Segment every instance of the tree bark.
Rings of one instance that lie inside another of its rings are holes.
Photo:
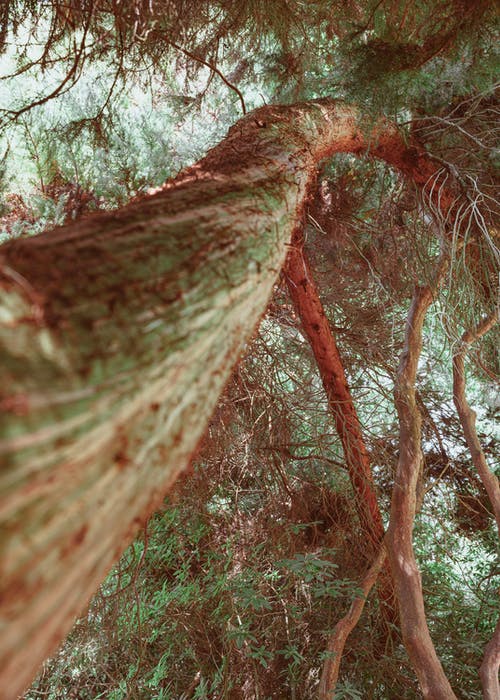
[[[367,538],[368,549],[367,555],[370,560],[379,548],[384,535],[384,528],[372,475],[371,466],[362,431],[345,373],[341,357],[308,262],[304,254],[300,236],[293,239],[285,268],[285,275],[290,296],[306,337],[314,355],[340,440],[353,489],[363,532]]]
[[[497,700],[500,696],[499,671],[500,661],[500,617],[499,617],[492,637],[486,647],[482,663],[480,669],[480,675],[483,692],[483,696],[484,700]]]
[[[466,395],[465,365],[465,356],[471,344],[475,342],[493,328],[497,321],[497,313],[494,312],[483,320],[475,329],[464,333],[459,349],[453,356],[453,398],[473,464],[476,469],[488,495],[496,521],[498,531],[500,536],[500,486],[495,474],[490,470],[475,427],[476,414],[469,405]]]
[[[368,560],[380,561],[379,551],[384,535],[384,528],[374,483],[368,451],[335,338],[324,310],[314,278],[303,248],[303,235],[296,232],[292,239],[292,244],[284,270],[290,296],[316,361],[327,399],[335,421],[336,429],[342,444],[345,460],[353,490],[356,508],[360,519],[362,536],[366,541],[366,555]],[[325,660],[319,690],[320,700],[333,697],[340,666],[341,656],[348,636],[359,620],[366,598],[355,598],[348,614],[337,624],[329,637],[327,650],[333,655]],[[369,583],[366,595],[374,584],[379,572],[383,569],[379,589],[379,597],[383,616],[388,624],[394,624],[398,618],[394,611],[396,603],[390,568],[385,553],[376,568],[372,567],[363,583],[363,587]]]
[[[384,159],[414,179],[444,212],[452,208],[453,198],[445,188],[445,177],[423,151],[404,142],[395,128],[382,122],[364,135],[356,109],[329,100],[291,106],[262,108],[238,122],[219,146],[152,197],[133,203],[121,210],[93,217],[39,237],[12,242],[0,247],[0,406],[3,412],[0,430],[0,660],[0,698],[11,700],[29,683],[40,664],[56,647],[134,533],[159,504],[177,475],[187,465],[235,362],[264,310],[320,160],[340,151],[365,152]]]
[[[487,317],[473,330],[466,331],[462,337],[461,345],[453,357],[453,397],[473,464],[477,471],[489,498],[497,524],[497,529],[500,536],[500,487],[498,479],[489,467],[475,427],[476,414],[467,402],[465,372],[465,357],[470,345],[487,333],[498,322],[498,316],[496,312]],[[500,696],[499,670],[500,664],[500,618],[499,618],[492,638],[486,648],[480,670],[481,681],[485,700],[497,700]]]
[[[426,700],[457,700],[444,672],[433,645],[426,620],[421,579],[413,548],[412,537],[417,501],[417,487],[423,460],[421,445],[421,417],[417,406],[415,385],[418,363],[422,346],[422,328],[426,313],[433,299],[433,289],[429,286],[416,288],[407,320],[404,349],[402,353],[394,390],[396,407],[400,424],[399,443],[400,452],[392,497],[390,521],[386,538],[386,544],[399,606],[402,636],[409,656]]]

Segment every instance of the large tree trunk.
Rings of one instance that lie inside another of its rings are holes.
[[[286,253],[286,245],[299,219],[318,161],[338,151],[362,152],[366,149],[400,168],[434,196],[440,175],[424,153],[406,146],[394,129],[382,124],[364,138],[354,109],[330,100],[287,107],[266,107],[242,119],[217,148],[156,195],[115,212],[97,216],[36,238],[12,242],[0,248],[0,405],[3,411],[0,435],[0,556],[0,698],[11,700],[28,684],[42,660],[54,650],[138,527],[159,504],[174,478],[187,465],[231,370],[263,311]],[[438,206],[451,206],[441,195]]]

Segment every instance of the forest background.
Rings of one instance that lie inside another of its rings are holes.
[[[2,75],[1,261],[5,284],[29,285],[37,309],[37,272],[30,278],[33,233],[43,237],[55,226],[81,239],[115,212],[142,211],[142,203],[169,194],[162,184],[175,176],[184,187],[196,163],[234,127],[229,145],[238,151],[228,191],[255,187],[245,168],[245,146],[266,155],[268,131],[288,150],[286,127],[303,122],[301,149],[314,151],[318,104],[331,122],[358,119],[363,145],[325,159],[318,156],[287,238],[288,262],[273,274],[250,326],[240,336],[241,359],[227,381],[214,413],[192,412],[201,434],[155,488],[156,506],[170,487],[164,503],[116,562],[139,523],[115,533],[114,566],[90,604],[81,594],[43,647],[53,653],[23,697],[34,698],[187,698],[497,698],[500,655],[498,544],[500,498],[496,476],[498,387],[496,176],[498,170],[495,3],[485,2],[372,2],[226,1],[202,2],[72,0],[67,2],[3,2],[1,13]],[[29,358],[11,347],[12,326],[6,301],[0,332],[5,369],[2,378],[2,505],[3,630],[11,624],[10,591],[17,586],[14,605],[24,605],[32,593],[19,585],[19,553],[32,546],[34,527],[11,448],[18,436],[33,432],[32,413],[54,380],[31,342]],[[137,335],[161,327],[153,304],[140,323],[113,310],[124,341],[112,350],[122,374],[134,360]],[[87,530],[74,529],[69,500],[57,531],[75,550],[73,568],[77,576]],[[38,481],[42,469],[23,445],[18,464],[36,465],[20,472],[44,508],[48,481]],[[19,675],[25,687],[38,669],[20,672],[22,653],[5,643],[6,679]],[[126,436],[108,459],[122,476],[134,471]],[[280,227],[276,194],[268,183],[256,207]],[[239,255],[256,287],[268,257],[250,260],[227,245],[224,255]],[[90,275],[72,291],[67,318],[87,302]],[[80,372],[79,388],[106,386],[104,374]],[[83,328],[87,355],[98,354],[96,325]],[[138,258],[136,265],[154,278],[161,266],[155,258]],[[55,648],[76,611],[84,612],[57,653]],[[139,384],[149,356],[146,351],[130,372]],[[55,392],[49,401],[52,425],[61,420]],[[99,533],[99,499],[88,509]],[[97,491],[105,501],[112,489],[104,478]],[[99,583],[109,565],[105,559],[91,585]],[[154,401],[160,424],[169,413]],[[124,240],[123,255],[141,244]],[[126,289],[115,284],[118,308]],[[233,213],[234,239],[242,223]],[[121,507],[134,510],[134,495]],[[195,260],[199,275],[211,275]]]

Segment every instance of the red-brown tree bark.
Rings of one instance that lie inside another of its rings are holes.
[[[303,248],[302,234],[295,232],[284,270],[290,296],[304,332],[313,353],[343,449],[346,464],[353,491],[356,508],[360,519],[362,537],[366,544],[365,552],[367,559],[377,562],[375,568],[371,567],[362,587],[369,585],[368,591],[373,586],[380,570],[384,569],[379,588],[379,596],[385,620],[392,625],[396,620],[396,604],[390,569],[385,556],[377,555],[384,535],[384,528],[375,488],[369,455],[336,340],[323,307],[315,281]],[[332,698],[338,676],[342,652],[348,636],[358,621],[365,603],[365,598],[356,598],[348,614],[337,624],[329,637],[327,650],[332,654],[325,661],[318,695],[322,699]]]
[[[325,313],[313,275],[303,249],[301,237],[295,235],[288,255],[284,271],[290,296],[304,332],[315,358],[328,402],[335,421],[336,429],[342,444],[346,464],[352,485],[363,533],[367,537],[368,550],[367,555],[370,560],[379,547],[384,535],[384,527],[378,503],[369,456],[336,341]]]

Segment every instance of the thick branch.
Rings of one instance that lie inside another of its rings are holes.
[[[384,529],[372,474],[370,461],[359,420],[348,384],[340,354],[300,240],[296,238],[292,245],[286,262],[285,275],[291,299],[315,358],[339,437],[341,441],[348,470],[363,531],[371,544],[369,555],[371,558],[379,547],[384,535]]]

